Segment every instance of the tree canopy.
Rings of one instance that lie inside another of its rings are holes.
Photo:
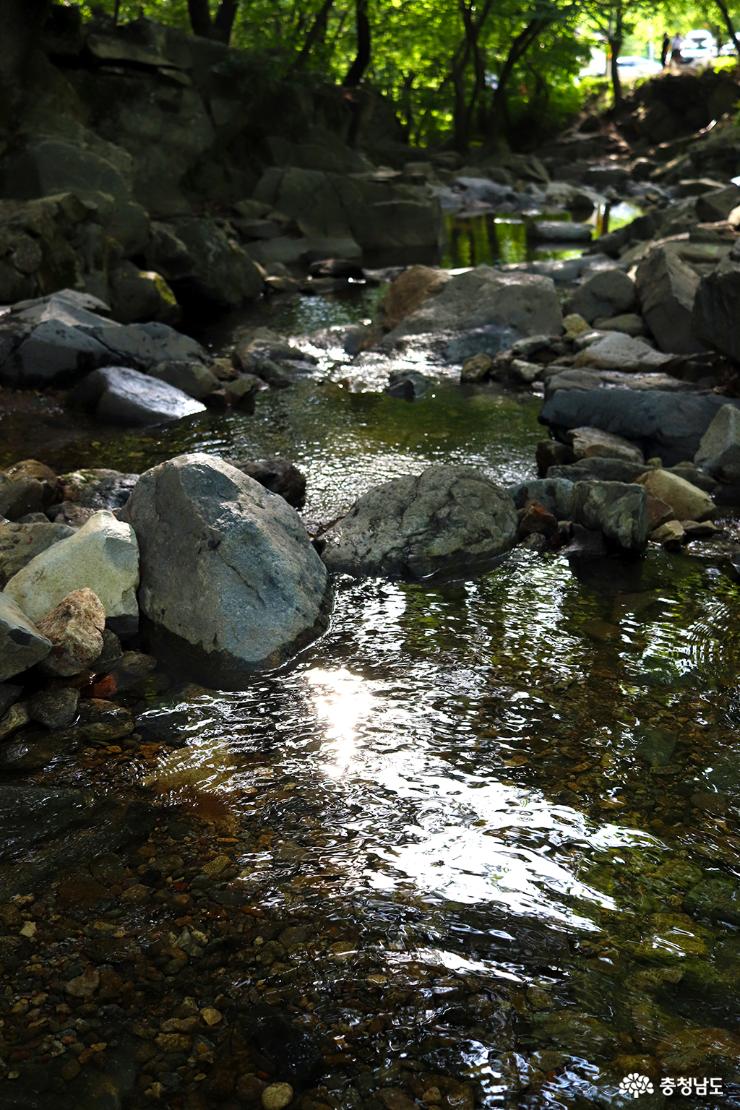
[[[663,32],[707,26],[728,42],[739,14],[732,0],[598,0],[142,0],[100,0],[80,5],[86,15],[101,12],[121,23],[144,16],[190,30],[195,34],[264,54],[278,74],[320,77],[350,89],[366,81],[393,100],[411,142],[450,141],[462,151],[474,144],[493,147],[499,139],[545,133],[581,102],[584,87],[577,79],[594,46],[600,46],[609,58],[611,83],[615,102],[623,95],[617,59],[622,52],[644,54],[651,44],[657,57]]]

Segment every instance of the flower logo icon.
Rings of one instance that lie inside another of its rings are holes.
[[[644,1094],[652,1094],[654,1091],[654,1086],[649,1077],[640,1074],[636,1072],[632,1072],[623,1077],[619,1084],[619,1088],[622,1093],[631,1096],[635,1100]]]

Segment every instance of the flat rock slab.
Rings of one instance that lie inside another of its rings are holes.
[[[652,371],[665,366],[672,360],[670,355],[657,351],[642,340],[619,332],[612,332],[595,341],[579,352],[574,361],[576,367],[588,367],[600,370],[635,371]]]
[[[641,447],[646,458],[659,456],[666,465],[693,459],[702,437],[719,409],[727,402],[727,398],[705,392],[671,392],[656,390],[602,389],[558,389],[546,398],[539,420],[553,429],[562,430],[584,426],[594,426],[628,439]]]
[[[586,224],[575,223],[567,220],[542,220],[532,222],[529,226],[529,235],[532,240],[542,242],[566,242],[584,243],[592,241],[593,228]]]
[[[358,499],[348,514],[323,534],[324,548],[321,556],[330,570],[357,575],[383,575],[413,579],[422,579],[437,574],[465,576],[490,567],[496,558],[513,546],[517,531],[517,516],[510,495],[480,472],[470,467],[432,466],[417,476],[400,477],[373,489]]]
[[[146,426],[171,422],[204,412],[205,406],[173,386],[130,368],[109,366],[92,372],[75,388],[70,397],[71,403],[94,413],[95,417],[103,422],[131,426]]]

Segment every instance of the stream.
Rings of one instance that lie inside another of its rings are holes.
[[[715,1077],[715,1095],[674,1095],[680,1106],[740,1106],[740,1087],[732,1084],[740,1048],[731,999],[740,977],[733,793],[740,769],[740,663],[739,586],[707,544],[699,556],[650,550],[644,559],[591,561],[518,549],[493,571],[473,581],[429,585],[370,580],[337,582],[331,626],[323,637],[280,672],[262,675],[240,693],[216,693],[170,681],[131,701],[146,741],[176,738],[144,763],[100,759],[81,770],[77,756],[64,754],[36,779],[106,789],[155,786],[162,811],[178,814],[153,854],[172,853],[167,837],[197,845],[210,828],[219,836],[229,864],[213,877],[221,906],[255,907],[257,927],[221,954],[217,987],[226,998],[262,998],[308,1032],[329,1040],[314,1105],[340,1108],[430,1106],[502,1108],[612,1107],[632,1104],[617,1086],[627,1072],[645,1073],[656,1087],[639,1105],[664,1106],[659,1082],[687,1075]],[[540,399],[484,387],[462,389],[450,376],[413,404],[352,384],[346,369],[259,395],[254,415],[214,413],[152,432],[50,434],[43,459],[59,469],[91,465],[138,471],[182,451],[201,450],[234,458],[286,455],[308,476],[307,522],[335,517],[370,486],[433,462],[473,464],[505,484],[533,475]],[[369,317],[377,289],[352,296],[276,299],[259,313],[259,322],[295,336]],[[488,221],[455,246],[456,264],[477,263],[476,243],[498,226]],[[192,1071],[181,1061],[164,1104],[174,1106]],[[123,929],[147,931],[143,918],[116,918]],[[93,916],[107,919],[105,900]]]

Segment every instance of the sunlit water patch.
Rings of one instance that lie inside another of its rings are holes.
[[[394,982],[423,970],[424,990],[451,974],[485,989],[522,991],[516,1035],[523,1072],[501,1060],[501,1031],[467,1033],[464,1018],[444,1052],[453,1072],[475,1078],[483,1107],[616,1105],[620,1060],[639,1055],[653,1071],[667,1068],[673,1045],[706,1044],[705,1066],[729,1077],[732,1034],[715,1032],[707,1050],[705,1025],[722,1027],[739,957],[731,954],[733,849],[727,818],[734,802],[726,787],[706,782],[705,767],[723,766],[738,740],[726,725],[740,653],[737,588],[725,577],[707,594],[707,568],[698,561],[653,555],[643,562],[608,561],[596,575],[564,560],[519,553],[477,582],[428,587],[374,581],[339,584],[331,627],[323,639],[283,673],[259,678],[241,694],[199,694],[143,713],[149,730],[175,720],[188,744],[163,760],[151,775],[162,790],[192,787],[228,796],[242,823],[241,881],[259,903],[306,914],[320,933],[325,915],[357,938],[355,955],[331,975],[352,990],[372,958],[374,974]],[[258,831],[270,827],[269,843],[255,850]],[[432,1006],[427,1020],[440,1037],[439,1014]]]

